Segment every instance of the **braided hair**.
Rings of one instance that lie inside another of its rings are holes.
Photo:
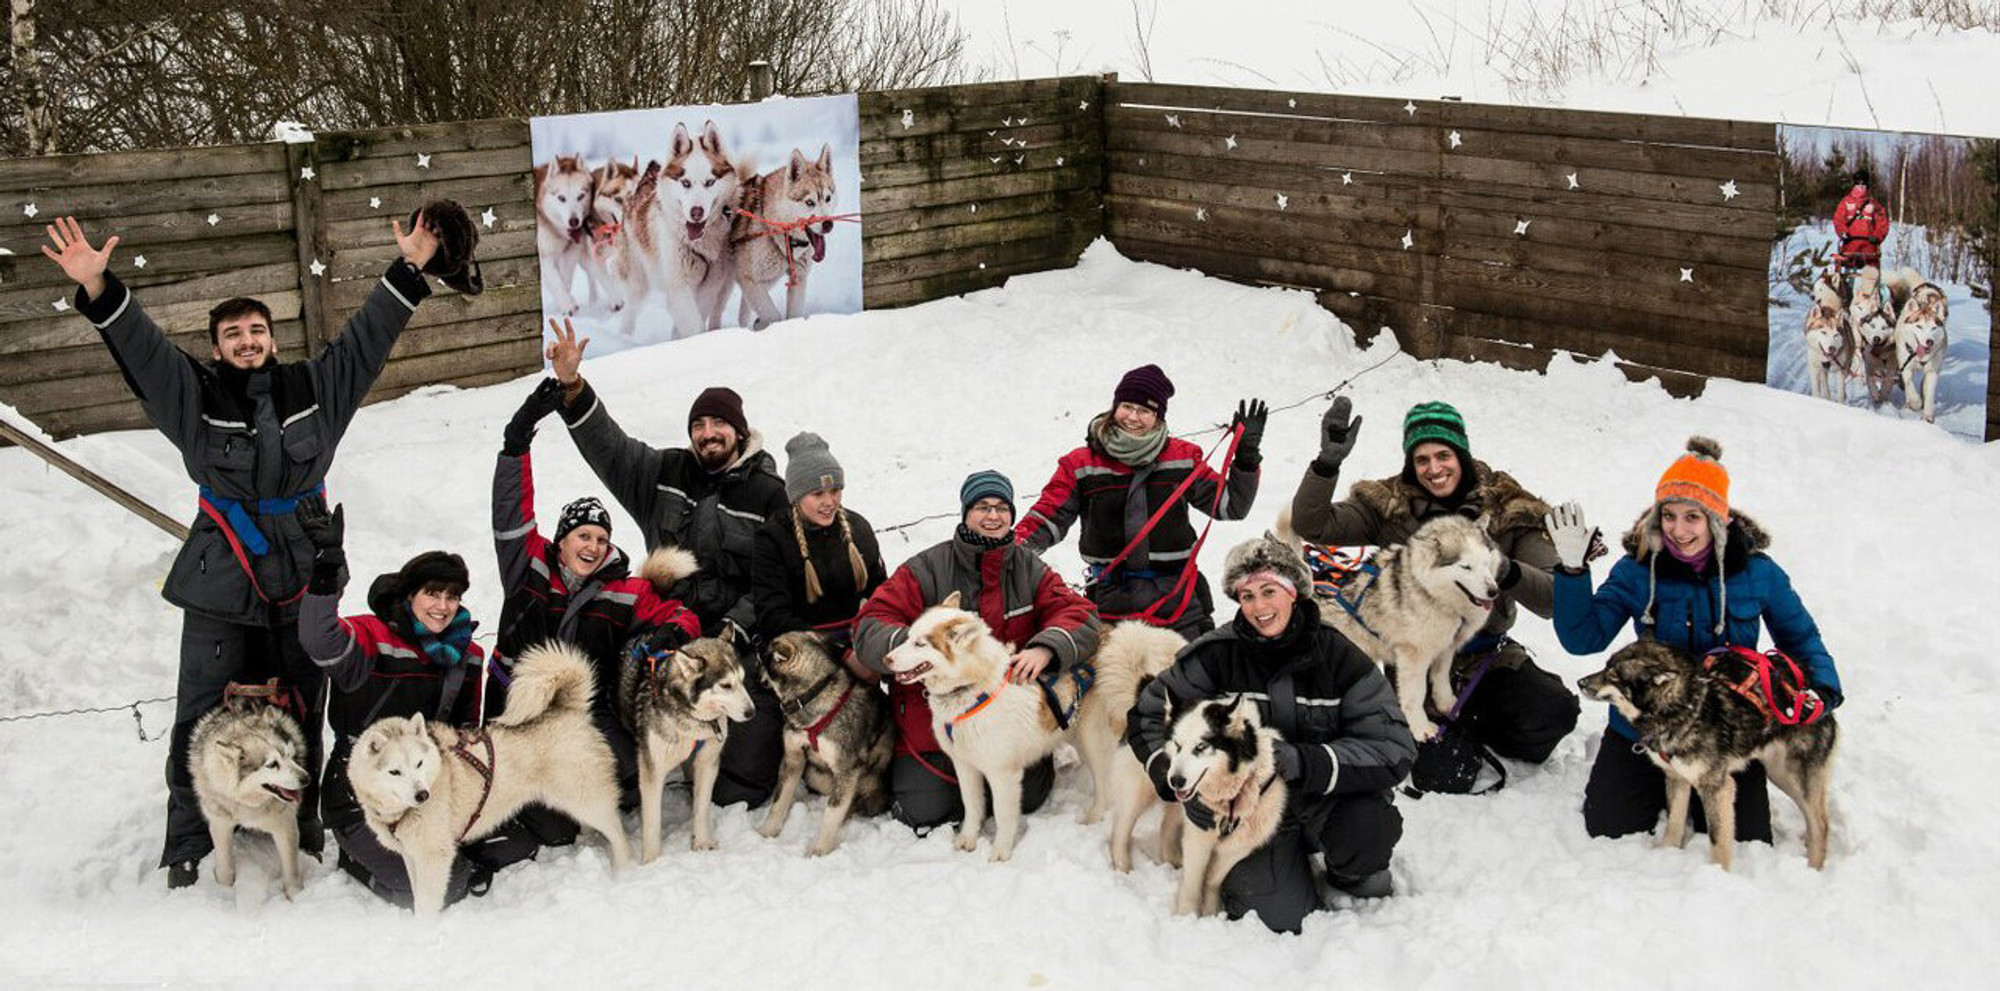
[[[824,587],[818,575],[807,546],[802,518],[795,503],[790,514],[795,538],[804,564],[806,602],[810,604],[818,602],[824,595]],[[855,588],[859,590],[866,587],[867,579],[866,565],[853,540],[848,514],[844,509],[836,511],[836,518],[854,578]]]

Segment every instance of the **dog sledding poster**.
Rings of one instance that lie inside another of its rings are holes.
[[[572,317],[594,355],[690,337],[727,326],[760,329],[778,321],[816,314],[858,312],[863,308],[858,102],[852,94],[732,105],[683,106],[531,119],[537,229],[544,317]]]
[[[2000,249],[1995,141],[1937,135],[1781,125],[1778,132],[1780,195],[1778,232],[1770,259],[1767,385],[1899,418],[1920,419],[1975,442],[1984,440],[1994,278],[1993,252]]]

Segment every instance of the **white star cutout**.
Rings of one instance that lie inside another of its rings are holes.
[[[1226,149],[1232,150],[1238,147],[1238,142],[1236,137],[1233,133],[1225,138],[1225,145]]]
[[[1342,175],[1342,185],[1353,185],[1353,177],[1351,172],[1344,172]]]
[[[369,205],[371,209],[379,209],[381,205],[381,200],[379,196],[371,196],[369,200]]]
[[[1413,101],[1408,101],[1403,108],[1407,115],[1413,116],[1416,112],[1417,108]]]
[[[1064,157],[1058,156],[1055,161],[1055,164],[1059,167],[1063,165],[1065,160]],[[1143,158],[1140,162],[1142,166],[1144,163]]]
[[[205,219],[206,223],[212,227],[218,225],[221,219],[216,213],[210,213]]]
[[[1182,127],[1181,123],[1177,115],[1168,113],[1165,117],[1166,122],[1169,126],[1177,129]]]
[[[978,209],[978,203],[969,204],[970,212],[976,213]]]
[[[1732,179],[1718,186],[1725,201],[1731,200],[1739,194],[1735,181]]]
[[[1289,199],[1287,195],[1281,193],[1276,195],[1276,201],[1278,208],[1282,211],[1288,209]]]
[[[1578,173],[1566,173],[1567,189],[1574,190],[1579,188],[1579,178]]]
[[[135,268],[143,269],[147,266],[148,262],[147,258],[143,254],[137,256],[132,260]]]
[[[1015,139],[1010,137],[1003,139],[1003,146],[1011,147],[1015,143]]]
[[[1081,100],[1078,106],[1078,111],[1083,111],[1088,110],[1090,104],[1088,100]]]
[[[901,125],[904,129],[908,129],[914,125],[914,115],[912,110],[904,109],[901,113],[900,121]]]
[[[977,267],[981,270],[987,269],[986,263],[980,262]]]
[[[997,136],[997,131],[990,130],[985,133],[989,137],[993,137]]]
[[[481,213],[481,221],[483,226],[487,228],[492,228],[497,219],[497,216],[492,208],[490,206]]]
[[[310,166],[301,167],[300,174],[300,181],[312,181],[316,176],[315,170]]]
[[[35,203],[29,202],[23,208],[23,214],[27,217],[32,218],[36,216],[39,211],[38,207]]]
[[[1679,269],[1680,275],[1680,281],[1686,283],[1693,283],[1693,279],[1694,269],[1689,267],[1683,267]]]
[[[1024,127],[1028,125],[1029,121],[1027,117],[1024,116],[1018,119],[1018,124]]]
[[[1295,98],[1291,99],[1288,99],[1288,108],[1296,109],[1297,105],[1297,102]]]
[[[1200,222],[1207,222],[1208,216],[1205,207],[1197,207],[1195,214],[1196,220]]]
[[[1011,117],[1003,118],[1003,126],[1014,126],[1014,119]]]
[[[431,161],[432,155],[427,153],[418,153],[416,156],[416,163],[417,167],[427,169],[431,168]]]
[[[315,277],[322,277],[328,267],[315,257],[308,267],[311,274]]]
[[[1532,221],[1524,219],[1517,221],[1514,229],[1514,233],[1519,236],[1525,236]]]
[[[1450,147],[1455,149],[1461,146],[1463,142],[1460,132],[1454,130],[1448,134],[1448,139]]]
[[[66,300],[59,298],[52,303],[54,309],[59,312],[66,311],[70,307]]]
[[[1401,240],[1401,245],[1403,250],[1410,250],[1414,244],[1413,231],[1407,229]]]

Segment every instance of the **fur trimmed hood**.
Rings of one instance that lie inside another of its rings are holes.
[[[1529,492],[1508,473],[1496,470],[1475,459],[1472,463],[1477,481],[1467,494],[1458,511],[1474,516],[1486,515],[1488,532],[1503,544],[1518,534],[1543,531],[1545,516],[1552,511],[1549,505]],[[1413,530],[1429,517],[1453,511],[1420,488],[1405,481],[1398,475],[1382,479],[1357,481],[1350,488],[1348,497],[1366,505],[1385,521],[1400,522]]]

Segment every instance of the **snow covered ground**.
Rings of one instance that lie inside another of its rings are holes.
[[[1912,4],[1879,0],[1407,0],[1366,5],[1295,0],[1245,0],[1225,5],[1199,0],[954,0],[955,13],[971,35],[968,56],[996,78],[1113,71],[1128,80],[1429,98],[1450,95],[1469,101],[2000,136],[2000,103],[1989,98],[1991,67],[2000,61],[2000,35],[1990,30],[1945,31],[1906,16]],[[1992,11],[1990,1],[1950,5],[1964,11]],[[1829,23],[1827,10],[1846,12],[1838,23]]]
[[[2000,481],[2000,446],[1971,447],[1933,429],[1755,386],[1716,381],[1701,400],[1678,400],[1602,365],[1561,362],[1545,376],[1399,355],[1389,334],[1365,351],[1305,293],[1244,287],[1122,259],[1101,243],[1075,269],[1015,278],[1007,287],[903,310],[813,318],[756,334],[731,330],[587,363],[585,371],[629,430],[664,445],[684,440],[684,410],[702,386],[731,383],[774,447],[800,428],[821,432],[848,469],[848,503],[882,526],[952,509],[964,473],[993,465],[1014,476],[1025,504],[1127,367],[1157,361],[1179,384],[1169,420],[1182,432],[1221,422],[1243,395],[1282,403],[1312,395],[1385,358],[1350,387],[1365,424],[1350,465],[1354,478],[1394,472],[1401,412],[1417,400],[1450,399],[1468,416],[1473,451],[1551,500],[1577,498],[1614,535],[1648,503],[1655,479],[1692,431],[1722,440],[1736,506],[1763,521],[1841,667],[1846,688],[1828,870],[1805,868],[1798,814],[1777,799],[1778,845],[1740,850],[1735,875],[1708,866],[1704,850],[1656,851],[1644,837],[1602,842],[1584,837],[1578,803],[1604,721],[1597,705],[1545,767],[1513,767],[1513,784],[1494,796],[1403,801],[1408,830],[1396,856],[1397,898],[1315,916],[1299,938],[1272,936],[1257,924],[1170,918],[1171,873],[1150,861],[1123,877],[1108,869],[1104,829],[1077,825],[1088,787],[1072,765],[1010,864],[995,865],[885,820],[851,823],[835,855],[802,858],[818,802],[798,811],[780,841],[760,840],[749,812],[722,811],[719,853],[688,852],[684,798],[669,806],[668,855],[615,881],[593,843],[504,871],[490,896],[455,907],[433,928],[387,908],[326,865],[312,864],[296,904],[274,895],[274,858],[258,849],[233,892],[212,883],[169,894],[154,866],[160,841],[164,740],[138,741],[127,712],[0,724],[0,985],[370,986],[448,981],[457,986],[947,987],[1739,987],[1811,979],[1827,987],[1984,986],[2000,961],[1989,927],[2000,902],[1996,736],[1989,718],[2000,702],[1990,594],[2000,532],[1988,519]],[[0,613],[0,715],[171,695],[179,616],[156,595],[173,543],[17,449],[0,450]],[[350,560],[364,576],[432,546],[460,550],[476,565],[468,605],[490,625],[499,606],[486,522],[491,466],[502,426],[531,380],[474,390],[428,389],[359,413],[330,483],[348,511]],[[152,432],[83,437],[61,445],[166,508],[186,510],[194,498],[173,451]],[[1271,417],[1264,487],[1250,521],[1217,526],[1206,559],[1270,523],[1314,450],[1319,401]],[[557,426],[536,445],[544,519],[571,496],[601,491]],[[1595,670],[1595,659],[1565,656],[1546,623],[1525,615],[1516,634],[1567,680]],[[891,565],[949,533],[942,519],[883,538]],[[168,707],[144,706],[149,735],[167,728]],[[1074,577],[1074,541],[1050,558]],[[619,516],[613,537],[636,547],[631,520]]]
[[[1969,284],[1932,277],[1947,293],[1948,312],[1945,362],[1937,393],[1937,426],[1975,443],[1984,441],[1990,353],[1991,319],[1988,300],[1975,297]],[[1811,387],[1803,325],[1811,301],[1774,270],[1769,315],[1768,386],[1810,396]],[[1797,257],[1831,257],[1836,245],[1829,218],[1814,218],[1799,226],[1773,254],[1774,267]],[[1884,242],[1884,256],[1897,266],[1908,265],[1925,274],[1939,270],[1925,263],[1929,253],[1923,227],[1899,224]],[[1921,422],[1921,413],[1906,409],[1900,383],[1892,391],[1892,402],[1877,408],[1870,407],[1865,381],[1858,377],[1849,382],[1846,405],[1882,415]]]

